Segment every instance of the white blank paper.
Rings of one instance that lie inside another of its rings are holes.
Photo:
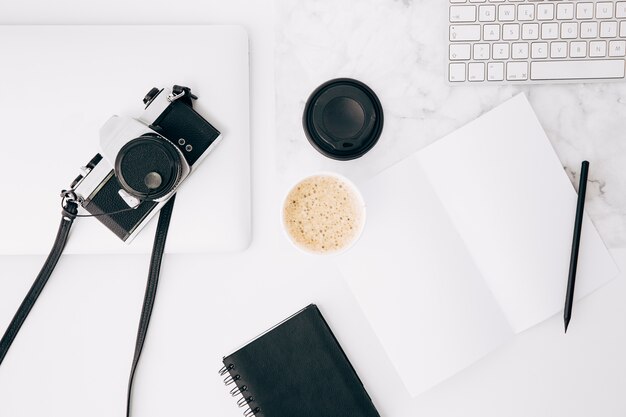
[[[410,391],[414,393],[422,392],[479,359],[513,335],[495,300],[484,283],[462,240],[453,227],[421,169],[414,158],[410,158],[373,180],[363,189],[364,199],[368,202],[366,228],[359,243],[342,258],[342,270],[373,328],[381,340]],[[395,181],[395,178],[407,178],[411,181]]]
[[[576,194],[525,97],[520,95],[451,135],[426,148],[375,177],[361,187],[367,206],[367,222],[362,238],[353,249],[339,259],[339,266],[410,393],[416,396],[475,362],[519,332],[551,316],[563,308],[576,203]],[[576,293],[579,299],[618,275],[617,268],[589,219],[584,225]]]
[[[460,233],[489,288],[494,294],[513,329],[519,333],[563,309],[576,207],[577,195],[524,95],[520,94],[469,125],[419,152],[417,156],[456,230]],[[617,275],[617,268],[591,221],[586,217],[583,228],[576,287],[577,298],[583,297]]]

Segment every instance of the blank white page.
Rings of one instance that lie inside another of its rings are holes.
[[[419,152],[417,156],[433,187],[487,283],[515,331],[519,333],[562,310],[564,303],[576,206],[577,195],[550,143],[524,95],[520,94],[477,120]],[[576,292],[577,298],[583,297],[618,275],[617,268],[591,221],[586,217],[583,227]],[[591,173],[594,166],[591,160]]]
[[[377,176],[361,187],[367,207],[367,219],[362,237],[352,249],[338,258],[339,266],[374,330],[410,393],[416,396],[453,375],[481,358],[513,335],[512,331],[432,189],[415,158],[411,157]]]

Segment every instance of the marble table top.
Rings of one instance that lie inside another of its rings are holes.
[[[486,85],[450,86],[445,79],[447,44],[447,1],[436,0],[276,0],[276,115],[277,135],[276,158],[281,176],[287,184],[310,172],[324,170],[340,172],[358,182],[369,177],[481,115],[519,92],[526,93],[572,182],[577,185],[581,160],[588,159],[591,163],[587,208],[589,214],[609,247],[626,247],[626,175],[623,168],[626,164],[626,82],[544,85]],[[331,161],[317,153],[308,143],[302,129],[301,120],[305,102],[311,92],[324,81],[339,77],[357,78],[372,87],[382,101],[385,113],[385,129],[377,146],[363,158],[348,162]]]

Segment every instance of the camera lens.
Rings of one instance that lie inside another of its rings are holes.
[[[182,171],[182,164],[180,155],[176,148],[169,141],[157,136],[142,136],[125,144],[117,155],[115,166],[115,173],[122,187],[131,194],[142,199],[157,199],[164,196],[174,190],[180,179]]]

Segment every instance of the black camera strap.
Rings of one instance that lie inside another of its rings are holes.
[[[15,314],[3,336],[0,340],[0,364],[2,363],[10,347],[52,273],[62,253],[67,241],[71,227],[78,211],[78,205],[74,202],[68,202],[64,207],[61,221],[54,244],[45,262],[36,279]]]
[[[147,284],[137,334],[134,354],[128,382],[126,416],[129,417],[131,413],[131,402],[133,381],[145,341],[150,320],[155,300],[164,250],[175,199],[174,194],[160,211],[159,218],[152,251]],[[71,227],[78,213],[77,203],[71,200],[64,200],[62,218],[53,247],[36,279],[17,311],[0,341],[0,365],[23,324],[38,298],[54,269],[62,253],[67,241]]]
[[[131,404],[132,388],[134,377],[142,351],[146,336],[155,300],[163,254],[176,195],[174,194],[162,208],[160,212],[152,252],[147,283],[142,310],[140,318],[136,340],[135,349],[128,383],[127,396],[126,416],[129,417],[131,413]]]

